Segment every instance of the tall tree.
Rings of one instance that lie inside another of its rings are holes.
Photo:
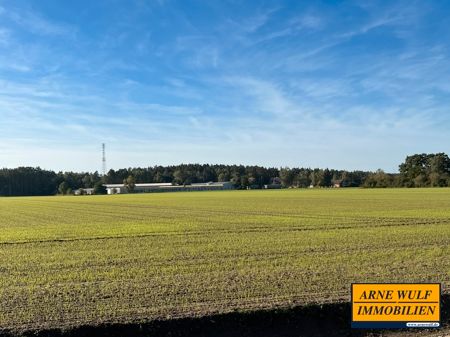
[[[129,193],[135,192],[134,191],[136,182],[134,176],[130,175],[125,179],[123,181],[123,185],[124,183],[125,187]]]
[[[60,183],[58,187],[58,192],[63,195],[65,195],[69,192],[68,191],[70,188],[69,184],[65,181],[64,181]]]

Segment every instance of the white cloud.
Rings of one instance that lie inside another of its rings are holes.
[[[289,26],[294,26],[299,29],[310,29],[314,30],[317,29],[322,28],[324,24],[324,20],[321,16],[309,13],[294,18],[289,21]]]
[[[277,12],[280,8],[271,8],[263,11],[263,12],[250,17],[248,17],[243,20],[237,21],[233,20],[229,20],[230,23],[235,26],[238,27],[241,32],[248,34],[257,32],[261,28],[269,21],[273,13]]]
[[[3,11],[8,18],[32,33],[40,35],[55,35],[70,36],[74,36],[75,32],[75,28],[67,24],[57,23],[45,18],[36,12],[28,9],[9,8],[8,11]]]
[[[14,71],[23,72],[28,72],[32,69],[29,66],[21,64],[13,63],[10,63],[6,64],[0,65],[0,68],[14,70]]]
[[[232,86],[238,86],[243,94],[250,98],[249,106],[253,107],[255,113],[261,112],[270,114],[277,117],[290,117],[302,115],[305,117],[304,113],[293,100],[286,95],[281,87],[268,81],[245,77],[231,77],[226,79],[225,80]]]
[[[8,45],[10,40],[10,30],[3,28],[0,27],[0,46],[3,45]]]

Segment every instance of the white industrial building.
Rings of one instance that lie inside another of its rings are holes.
[[[193,191],[216,190],[229,190],[235,188],[231,182],[208,182],[206,183],[195,183],[188,185],[173,185],[170,183],[136,183],[132,193],[158,192]],[[123,184],[103,184],[106,188],[108,194],[118,194],[129,193],[127,187]]]
[[[94,188],[80,188],[74,191],[74,195],[93,195],[94,193]]]

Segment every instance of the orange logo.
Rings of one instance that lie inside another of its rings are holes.
[[[352,285],[352,327],[357,328],[393,328],[397,327],[401,328],[410,327],[440,327],[440,284],[406,284],[397,283],[375,284],[368,283],[362,284],[356,283]]]

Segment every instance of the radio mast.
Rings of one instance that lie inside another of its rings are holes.
[[[105,143],[102,143],[102,172],[104,177],[106,174],[106,160],[105,147]]]

